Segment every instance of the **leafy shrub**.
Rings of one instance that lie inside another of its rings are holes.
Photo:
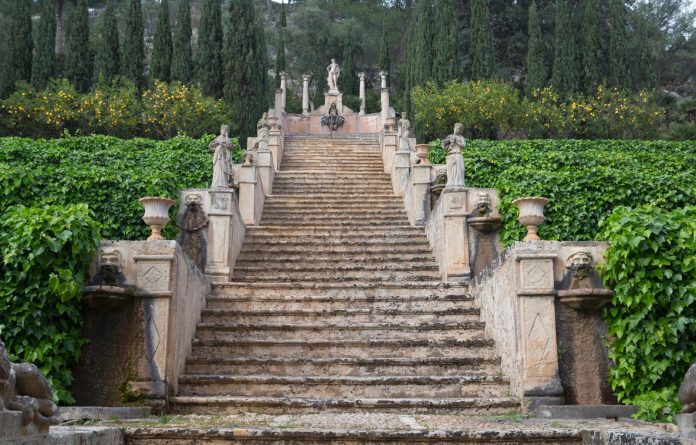
[[[97,85],[93,91],[81,97],[80,104],[81,128],[87,133],[106,134],[124,138],[133,137],[139,133],[142,119],[142,113],[138,90],[133,83],[127,80],[116,80],[112,84],[104,83]]]
[[[689,142],[600,140],[596,141],[564,140],[533,140],[499,141],[470,140],[464,151],[467,185],[474,187],[493,187],[498,189],[501,197],[500,208],[504,223],[501,235],[503,242],[508,245],[524,236],[525,229],[517,223],[517,209],[511,203],[516,197],[538,195],[549,197],[551,201],[545,209],[546,221],[539,229],[542,239],[563,240],[595,240],[600,232],[599,223],[618,206],[636,206],[653,202],[668,210],[696,204],[696,144]],[[434,163],[444,163],[445,151],[436,140],[429,159]]]
[[[640,417],[650,420],[673,421],[680,407],[676,394],[687,369],[696,359],[696,241],[696,207],[686,207],[667,212],[650,204],[634,209],[619,206],[603,223],[601,237],[610,241],[610,249],[605,253],[606,263],[599,268],[603,278],[615,292],[611,306],[604,311],[612,340],[610,344],[610,357],[614,363],[610,376],[612,387],[621,401],[640,405]]]
[[[145,139],[123,140],[106,136],[88,136],[46,140],[42,139],[0,138],[0,181],[4,186],[0,191],[0,207],[5,208],[14,205],[42,206],[48,204],[60,204],[87,203],[95,213],[95,219],[101,223],[103,237],[107,239],[143,239],[149,230],[141,221],[143,208],[137,199],[144,196],[166,196],[177,199],[179,190],[191,187],[207,187],[212,179],[212,156],[207,147],[211,137],[196,139],[177,137],[167,141],[157,141]],[[235,139],[235,158],[239,161],[241,150]],[[166,234],[173,236],[173,228],[168,224]]]
[[[696,140],[696,97],[689,97],[683,99],[676,103],[675,109],[676,115],[676,119],[670,123],[670,131],[672,139],[681,140]]]
[[[45,91],[37,91],[30,85],[24,82],[18,82],[16,91],[7,99],[3,103],[3,108],[5,112],[4,123],[10,130],[16,134],[35,137],[46,136],[59,136],[64,129],[75,128],[79,119],[79,112],[78,108],[79,96],[73,86],[66,80],[57,80],[52,82]]]
[[[81,294],[86,277],[86,271],[99,240],[99,228],[87,206],[83,204],[62,206],[46,206],[38,208],[15,206],[4,209],[0,222],[0,252],[2,256],[2,266],[0,274],[0,336],[5,342],[12,360],[34,362],[52,383],[56,398],[64,403],[73,401],[69,391],[72,380],[71,368],[79,357],[80,348],[85,342],[81,335],[82,319],[80,309]]]

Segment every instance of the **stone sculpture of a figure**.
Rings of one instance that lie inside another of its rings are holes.
[[[682,413],[692,413],[696,412],[696,362],[690,366],[680,387],[678,394],[678,398],[683,406]]]
[[[327,79],[327,83],[330,91],[338,91],[338,82],[340,75],[340,66],[336,63],[335,59],[332,59],[330,64],[327,67],[328,76]]]
[[[258,121],[257,126],[257,138],[255,148],[260,151],[268,151],[269,145],[269,135],[270,127],[267,118],[268,114],[264,112],[262,118]]]
[[[216,189],[225,189],[229,188],[230,180],[230,151],[232,147],[232,142],[229,136],[229,126],[223,125],[220,131],[220,135],[213,140],[209,145],[209,149],[214,152],[213,165],[213,178],[211,188]]]
[[[188,195],[185,201],[186,205],[186,209],[180,217],[175,225],[181,230],[177,239],[178,243],[182,246],[185,253],[196,265],[203,273],[205,271],[207,247],[203,228],[207,226],[209,221],[202,208],[200,195]]]
[[[402,117],[399,121],[399,151],[411,151],[410,140],[411,136],[411,132],[410,121],[409,121],[406,113],[402,113]]]
[[[466,141],[464,137],[464,126],[460,123],[456,123],[454,127],[454,133],[446,137],[443,144],[447,152],[446,160],[447,170],[447,184],[444,190],[461,189],[465,188],[465,171],[464,160],[462,154],[462,149],[466,146]]]

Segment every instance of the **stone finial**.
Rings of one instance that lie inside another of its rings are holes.
[[[310,82],[311,80],[312,75],[309,73],[304,73],[302,76],[303,83],[304,82]]]
[[[364,81],[366,78],[366,74],[365,72],[362,72],[358,73],[358,76],[360,81]]]

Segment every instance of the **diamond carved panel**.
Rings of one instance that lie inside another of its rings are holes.
[[[167,261],[149,262],[151,261],[138,261],[137,264],[138,271],[136,285],[141,290],[149,292],[164,292],[169,291],[170,271],[171,263]]]

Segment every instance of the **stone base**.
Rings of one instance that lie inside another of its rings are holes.
[[[539,407],[544,406],[548,407],[549,406],[561,405],[563,401],[561,397],[545,396],[524,396],[522,400],[522,407],[524,412],[527,413],[536,411]]]
[[[540,406],[534,411],[538,417],[550,419],[610,419],[629,418],[638,411],[638,407],[634,405],[563,405],[559,406]]]
[[[4,411],[0,413],[0,443],[5,444],[18,444],[33,440],[38,443],[48,435],[48,425],[38,425],[31,423],[26,426],[22,426],[21,417],[21,413],[17,412],[8,412]]]
[[[122,407],[88,406],[66,406],[60,408],[57,416],[58,422],[63,422],[81,420],[92,420],[135,419],[146,418],[151,415],[151,407],[147,406],[133,407],[126,406]]]
[[[677,416],[677,422],[679,431],[680,439],[683,445],[696,445],[696,413],[690,413],[688,414],[681,414]]]

